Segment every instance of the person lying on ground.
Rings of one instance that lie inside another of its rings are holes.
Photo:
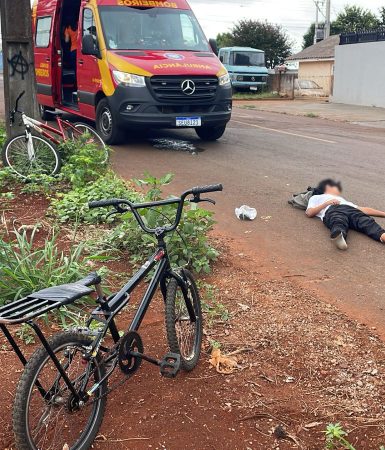
[[[360,232],[379,242],[385,244],[385,230],[372,217],[380,217],[385,218],[385,212],[371,208],[358,206],[342,197],[342,184],[331,179],[327,179],[320,182],[309,202],[306,212],[307,216],[311,218],[318,216],[331,231],[331,238],[339,250],[347,250],[346,238],[350,229]]]

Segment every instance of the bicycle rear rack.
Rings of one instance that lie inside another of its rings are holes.
[[[29,321],[54,309],[56,309],[62,306],[62,302],[51,300],[34,298],[32,297],[27,297],[6,305],[0,308],[0,324],[7,325],[12,325],[21,324]]]
[[[23,365],[27,365],[27,360],[19,346],[7,327],[9,325],[28,324],[34,331],[70,390],[76,399],[78,394],[60,363],[38,324],[32,320],[48,312],[61,307],[71,302],[62,296],[63,292],[60,288],[66,288],[72,295],[71,303],[76,296],[79,298],[95,291],[94,289],[81,285],[72,284],[59,287],[59,290],[52,289],[48,289],[8,304],[0,308],[0,328],[7,340]],[[48,394],[37,379],[35,383],[43,398]],[[43,294],[49,292],[45,299]]]

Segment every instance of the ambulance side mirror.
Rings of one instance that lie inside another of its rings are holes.
[[[210,38],[209,43],[211,47],[213,52],[217,55],[218,55],[218,47],[216,39],[211,39]]]
[[[100,58],[100,52],[97,43],[95,39],[91,34],[88,34],[83,36],[82,43],[82,51],[83,55],[91,55]]]

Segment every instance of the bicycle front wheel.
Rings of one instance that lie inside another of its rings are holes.
[[[60,172],[61,164],[61,160],[60,156],[53,145],[45,139],[38,136],[22,134],[7,140],[3,147],[2,158],[4,165],[9,167],[15,173],[21,177],[26,179],[34,175],[39,175],[43,174],[53,176]]]
[[[166,305],[165,313],[166,317],[166,328],[169,347],[172,352],[180,354],[182,369],[189,371],[193,370],[196,366],[200,357],[203,329],[201,305],[199,294],[193,275],[189,271],[185,270],[184,271],[188,293],[188,297],[193,307],[195,315],[194,320],[191,320],[183,293],[181,287],[173,277],[167,286]]]
[[[13,425],[17,450],[61,450],[65,448],[72,450],[84,450],[89,449],[96,436],[102,421],[106,404],[107,381],[103,382],[97,389],[94,397],[84,404],[78,401],[65,382],[45,349],[41,348],[34,353],[25,367],[17,388],[14,405]],[[98,366],[96,360],[92,363],[85,360],[83,356],[92,341],[88,336],[73,332],[58,334],[48,341],[52,349],[77,393],[81,395],[88,390],[104,376],[103,366]]]
[[[79,133],[79,136],[85,136],[86,142],[94,144],[98,148],[97,152],[94,156],[96,160],[102,164],[106,164],[109,159],[109,152],[104,142],[95,129],[88,125],[83,123],[77,123],[73,125]],[[76,140],[76,132],[73,135]]]

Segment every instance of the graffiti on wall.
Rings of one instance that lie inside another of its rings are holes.
[[[14,75],[16,74],[20,74],[23,81],[25,79],[25,75],[28,73],[30,64],[28,62],[23,55],[21,49],[18,54],[13,55],[12,57],[7,59],[9,65],[11,70],[10,73],[10,77],[16,76]]]

